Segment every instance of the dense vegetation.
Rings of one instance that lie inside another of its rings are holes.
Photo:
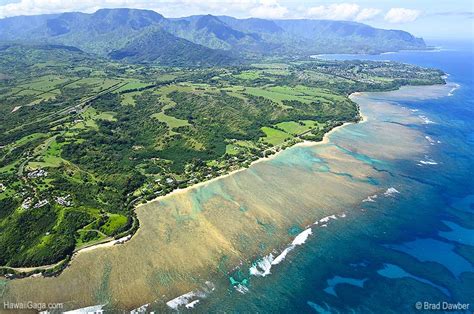
[[[359,120],[357,105],[346,97],[353,92],[363,90],[390,90],[406,84],[423,84],[442,83],[441,72],[408,65],[385,62],[290,61],[210,68],[187,68],[133,65],[113,62],[98,58],[71,47],[54,45],[34,46],[8,44],[1,47],[0,58],[0,266],[32,266],[56,263],[79,248],[124,235],[138,226],[132,210],[134,204],[222,174],[234,169],[247,166],[253,161],[304,139],[320,140],[326,131],[341,123]]]
[[[168,19],[153,11],[125,9],[103,9],[91,14],[75,13],[14,17],[0,20],[0,41],[59,44],[71,46],[105,57],[136,62],[158,62],[163,65],[193,66],[234,64],[245,59],[266,56],[306,56],[322,53],[374,53],[407,49],[426,49],[424,41],[404,31],[377,29],[364,24],[344,21],[312,20],[286,20],[240,19],[224,16],[201,15],[174,19]]]

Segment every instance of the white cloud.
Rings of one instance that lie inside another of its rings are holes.
[[[254,17],[265,18],[272,18],[276,19],[285,17],[288,13],[288,9],[285,7],[279,4],[277,0],[260,0],[259,5],[255,7],[250,10],[250,15]]]
[[[307,16],[313,18],[327,19],[334,20],[349,20],[360,21],[369,20],[373,18],[379,14],[381,10],[373,8],[361,8],[358,4],[350,3],[338,3],[340,4],[323,5],[312,7],[307,10]]]
[[[0,18],[5,17],[21,15],[30,15],[65,12],[75,11],[91,13],[101,8],[115,8],[122,7],[154,10],[166,16],[173,17],[190,15],[195,14],[228,14],[247,15],[250,10],[259,6],[265,5],[282,10],[278,4],[273,4],[267,0],[262,1],[256,0],[79,0],[18,0],[18,2],[4,5],[0,5]]]
[[[21,0],[21,1],[0,6],[0,17],[14,16],[19,15],[29,15],[55,13],[69,11],[78,11],[89,12],[98,7],[108,7],[121,6],[127,4],[127,0],[117,0],[95,1],[90,0],[76,1],[46,0]]]
[[[421,12],[417,10],[402,8],[391,8],[387,13],[384,18],[387,22],[394,23],[405,23],[415,21],[419,16]]]
[[[339,20],[349,20],[353,19],[360,10],[360,6],[356,4],[346,3],[341,3],[339,4],[333,4],[325,6],[323,5],[309,8],[308,13],[309,16],[317,18]]]
[[[176,17],[200,14],[230,15],[237,17],[284,18],[314,18],[338,20],[367,21],[375,18],[381,14],[380,8],[362,7],[358,4],[349,2],[315,6],[309,8],[303,4],[292,9],[280,3],[281,0],[79,0],[17,0],[17,2],[0,5],[0,18],[21,15],[30,15],[76,11],[90,13],[102,8],[112,8],[123,7],[153,10],[168,17]],[[385,16],[385,20],[394,23],[399,23],[413,21],[419,16],[420,11],[401,8],[391,8]]]
[[[375,17],[381,13],[381,11],[380,9],[370,8],[365,8],[361,10],[360,10],[356,17],[355,18],[356,21],[364,21],[373,19]]]

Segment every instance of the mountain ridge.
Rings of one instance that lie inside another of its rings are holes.
[[[166,57],[177,53],[177,49],[192,49],[186,52],[179,52],[181,60],[178,64],[191,65],[234,63],[237,56],[240,60],[268,56],[306,56],[323,53],[378,53],[390,51],[416,49],[427,49],[423,39],[404,31],[379,29],[358,22],[306,19],[278,20],[254,18],[240,19],[228,16],[198,15],[179,18],[167,18],[157,12],[150,10],[121,8],[117,9],[101,9],[93,13],[69,12],[54,14],[12,17],[0,19],[0,41],[33,42],[74,46],[89,53],[93,53],[104,57],[117,56],[126,51],[134,51],[134,58],[124,59],[173,64],[176,62],[166,62]],[[157,47],[162,53],[162,58],[156,54]],[[151,36],[155,40],[142,40],[147,36]],[[206,57],[210,57],[210,62],[206,61]],[[166,51],[162,47],[169,47]],[[149,35],[155,32],[155,36]]]

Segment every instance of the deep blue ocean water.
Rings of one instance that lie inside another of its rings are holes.
[[[234,312],[329,313],[424,313],[427,306],[442,307],[436,312],[443,312],[443,305],[456,303],[469,304],[469,310],[453,311],[457,313],[474,313],[474,44],[461,42],[437,43],[443,48],[432,52],[403,52],[371,56],[356,56],[344,55],[327,57],[333,59],[354,59],[391,60],[441,69],[449,74],[448,81],[460,85],[449,97],[414,101],[396,100],[399,105],[422,112],[435,123],[413,127],[422,129],[423,134],[436,141],[427,160],[437,163],[429,166],[421,166],[401,160],[392,162],[390,169],[394,174],[393,181],[404,189],[401,196],[367,203],[367,214],[351,219],[334,221],[329,229],[320,231],[308,240],[304,247],[296,251],[269,276],[252,281],[252,290],[242,296],[231,292],[227,298],[211,301],[207,310],[218,312],[224,309]],[[416,307],[421,302],[421,311]]]

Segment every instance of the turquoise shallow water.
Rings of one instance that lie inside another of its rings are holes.
[[[369,199],[349,211],[362,213],[331,221],[327,227],[317,229],[304,245],[291,251],[283,262],[273,267],[271,274],[262,278],[250,277],[245,295],[236,291],[230,284],[227,295],[216,300],[211,296],[202,305],[200,311],[262,312],[355,313],[421,313],[415,307],[416,302],[453,302],[470,303],[474,308],[474,181],[471,176],[474,171],[474,55],[471,44],[449,43],[449,49],[433,52],[405,52],[365,58],[382,60],[387,59],[440,68],[450,74],[449,81],[455,85],[442,97],[435,99],[404,94],[376,93],[370,95],[368,102],[388,102],[411,112],[412,121],[399,112],[376,111],[376,107],[365,108],[372,119],[420,132],[423,136],[413,139],[413,147],[425,145],[429,148],[424,153],[413,156],[393,154],[396,158],[391,158],[391,151],[377,151],[378,129],[357,124],[333,134],[330,140],[343,152],[385,174],[384,179],[371,182],[375,186],[394,188]],[[300,167],[338,174],[320,155],[310,153],[308,147],[282,153],[292,157],[272,160],[277,164],[285,161],[288,166]],[[355,58],[350,56],[335,56],[340,59]],[[372,142],[373,147],[358,144]],[[338,173],[343,176],[352,176],[348,173]]]

